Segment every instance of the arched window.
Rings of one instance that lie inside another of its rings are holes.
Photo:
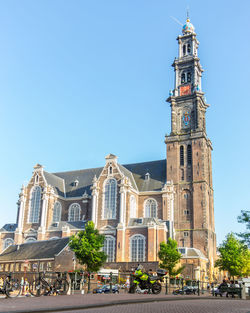
[[[59,222],[61,219],[61,206],[60,202],[56,201],[54,204],[53,211],[53,217],[52,221],[55,222]]]
[[[192,165],[192,149],[191,145],[188,145],[187,148],[187,163],[188,165]]]
[[[136,218],[136,199],[134,195],[131,195],[130,198],[130,218]]]
[[[152,218],[157,217],[157,204],[156,200],[152,199],[147,199],[145,203],[145,209],[144,213],[145,211],[144,217],[148,218]]]
[[[145,237],[142,235],[135,235],[131,237],[130,242],[130,260],[133,262],[141,262],[145,261]]]
[[[190,54],[191,52],[191,47],[190,43],[188,43],[187,48],[187,53]]]
[[[180,146],[180,166],[184,166],[184,147],[182,146]]]
[[[187,82],[191,82],[191,73],[189,71],[187,74]]]
[[[115,260],[115,238],[112,236],[105,236],[104,244],[103,249],[103,250],[107,256],[107,262],[114,262]]]
[[[181,78],[181,82],[182,84],[185,83],[186,79],[185,77],[185,73],[182,73]]]
[[[29,217],[28,222],[31,223],[38,223],[39,221],[40,212],[41,198],[41,190],[40,186],[36,186],[32,189],[31,193],[30,208],[29,213]]]
[[[14,245],[14,240],[12,238],[8,238],[4,240],[3,245],[3,250],[4,250],[10,246],[10,245]]]
[[[186,54],[186,45],[183,45],[183,56],[187,55]]]
[[[110,179],[106,181],[104,189],[104,211],[103,218],[106,219],[115,219],[116,217],[116,201],[117,187],[117,183],[115,179]]]
[[[74,203],[70,205],[69,210],[68,217],[68,221],[78,221],[80,220],[80,216],[81,210],[80,205],[78,203]]]

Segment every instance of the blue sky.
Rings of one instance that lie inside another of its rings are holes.
[[[213,174],[216,229],[219,244],[229,231],[239,231],[243,226],[236,221],[241,209],[250,208],[249,131],[250,104],[249,97],[250,50],[249,29],[250,0],[236,2],[214,1],[118,0],[21,0],[0,0],[0,126],[1,142],[0,165],[1,176],[0,185],[0,201],[1,224],[15,222],[18,196],[22,183],[26,184],[31,176],[34,164],[41,163],[48,172],[62,171],[102,166],[108,153],[116,153],[121,164],[163,159],[165,155],[164,135],[170,132],[170,106],[165,101],[174,83],[174,73],[171,65],[178,51],[176,38],[181,32],[181,27],[170,16],[174,17],[184,23],[188,5],[191,21],[195,27],[200,44],[199,55],[204,70],[202,85],[210,107],[207,111],[207,133],[213,144]]]

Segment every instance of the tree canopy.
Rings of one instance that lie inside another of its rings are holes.
[[[241,237],[241,241],[247,245],[249,248],[250,246],[250,211],[246,210],[241,210],[241,214],[242,215],[238,216],[238,222],[241,223],[246,224],[246,231],[244,232],[238,233],[236,234],[240,239]]]
[[[218,260],[216,261],[215,265],[221,270],[225,270],[229,272],[230,276],[246,276],[250,275],[250,252],[247,247],[247,246],[242,243],[237,239],[233,233],[227,235],[226,239],[219,248],[220,256]]]
[[[70,237],[69,246],[74,251],[77,258],[80,264],[85,265],[88,272],[97,272],[106,260],[107,256],[102,250],[103,245],[105,238],[103,235],[99,234],[99,231],[94,227],[94,223],[90,220],[86,225],[84,231],[77,232],[77,234]]]
[[[181,253],[178,251],[177,247],[177,242],[169,237],[167,243],[163,242],[160,243],[160,249],[158,253],[159,258],[161,262],[159,264],[160,268],[166,269],[168,272],[170,276],[175,276],[179,274],[185,268],[180,266],[177,270],[176,267],[177,265],[180,261],[181,257]]]

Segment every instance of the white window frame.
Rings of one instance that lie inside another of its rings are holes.
[[[114,178],[108,178],[105,182],[103,188],[103,202],[102,219],[109,220],[116,219],[117,209],[117,180]],[[106,190],[108,183],[109,185],[111,181],[113,181],[115,185],[114,186],[114,195],[112,195],[112,187],[110,184],[109,190]],[[109,199],[107,201],[106,197],[108,192]]]
[[[69,222],[80,221],[81,211],[81,207],[79,203],[72,203],[69,208],[68,215],[68,220]],[[71,213],[74,208],[74,211],[77,207],[79,210],[78,219],[75,218],[77,217],[75,211],[73,214],[73,219],[71,219],[72,215],[72,213]]]
[[[39,223],[40,215],[41,202],[42,196],[41,198],[42,192],[42,190],[40,186],[36,185],[31,189],[30,194],[29,208],[28,221],[29,224],[35,224]],[[39,190],[40,192],[40,199],[37,199],[37,191],[34,190]],[[35,195],[33,201],[33,194]],[[37,205],[39,207],[34,207]],[[35,212],[36,214],[34,214]],[[37,210],[37,213],[36,212]]]
[[[158,214],[158,205],[157,201],[153,198],[149,198],[144,201],[144,217],[147,218],[157,218]],[[149,203],[149,202],[153,203],[154,201],[155,205],[155,216],[152,216],[152,203],[150,206],[150,212],[147,212],[148,208],[147,207],[147,203]]]
[[[145,262],[146,256],[145,257],[146,247],[146,240],[145,236],[144,236],[140,234],[136,234],[131,237],[130,238],[130,261],[133,262]],[[140,256],[141,253],[139,253],[138,246],[138,240],[143,240],[142,245],[142,250],[143,248],[142,255],[142,259]],[[136,255],[134,258],[133,251],[134,253],[133,241],[136,240],[137,240],[136,246],[137,245]]]
[[[33,237],[28,237],[25,241],[25,243],[32,242],[38,241],[37,240],[37,239]]]
[[[129,201],[130,207],[130,218],[136,218],[137,216],[137,206],[136,197],[133,195],[131,195],[130,198],[130,203]]]
[[[60,222],[61,220],[61,215],[62,207],[60,202],[58,201],[57,201],[54,203],[53,210],[52,223]],[[55,213],[55,208],[58,212]]]
[[[106,262],[115,262],[115,241],[116,243],[115,237],[114,237],[110,235],[106,235],[105,238],[104,244],[103,246],[103,250],[108,257],[107,258]],[[111,242],[111,246],[110,244]]]

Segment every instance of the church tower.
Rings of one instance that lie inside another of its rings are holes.
[[[209,261],[207,270],[212,276],[212,271],[216,250],[216,241],[214,225],[214,209],[212,177],[212,168],[211,157],[212,145],[206,133],[206,109],[209,107],[202,91],[201,80],[203,71],[198,56],[198,43],[194,27],[188,18],[182,30],[182,35],[178,36],[179,51],[178,58],[175,58],[173,65],[175,72],[175,88],[171,90],[167,102],[169,102],[171,107],[171,131],[170,135],[166,135],[165,139],[167,154],[167,181],[173,180],[175,188],[175,202],[174,215],[175,238],[178,242],[179,247],[191,247],[199,249]]]

